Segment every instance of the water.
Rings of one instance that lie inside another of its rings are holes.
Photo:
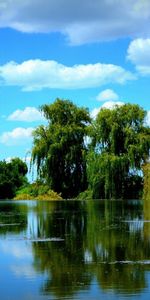
[[[33,300],[87,299],[95,300],[106,299],[114,300],[137,299],[141,299],[148,300],[150,292],[150,205],[148,201],[98,201],[58,201],[48,202],[26,201],[0,201],[0,299],[5,300]]]

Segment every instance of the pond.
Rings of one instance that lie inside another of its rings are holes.
[[[69,201],[53,201],[49,202],[27,201],[0,201],[0,298],[3,300],[33,300],[88,299],[94,300],[107,299],[115,300],[116,299],[141,299],[148,300],[150,292],[150,203],[139,201]]]

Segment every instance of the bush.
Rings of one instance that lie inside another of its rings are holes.
[[[37,183],[33,183],[23,188],[18,190],[17,193],[16,197],[13,199],[18,200],[61,200],[62,198],[60,194],[58,194],[52,190],[46,185]]]
[[[93,192],[91,190],[87,190],[85,191],[80,193],[76,198],[78,200],[91,200],[93,197]]]

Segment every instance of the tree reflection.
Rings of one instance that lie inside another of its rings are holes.
[[[150,200],[148,197],[144,199],[144,229],[143,234],[144,232],[144,239],[145,239],[150,242]]]
[[[145,271],[150,270],[150,252],[149,233],[148,222],[143,222],[143,208],[141,202],[130,201],[93,201],[81,202],[79,201],[61,202],[48,203],[43,213],[37,208],[37,225],[38,229],[37,240],[33,242],[34,266],[37,271],[46,274],[46,279],[42,288],[42,292],[47,294],[52,293],[60,299],[65,296],[70,296],[80,290],[89,289],[93,279],[96,279],[100,287],[106,291],[112,290],[117,293],[130,294],[140,293],[146,286]],[[55,238],[54,240],[46,241],[38,241],[40,237],[49,238]],[[144,207],[144,218],[147,218],[148,210],[146,206],[146,213]]]
[[[86,239],[87,215],[85,208],[85,203],[69,201],[69,203],[63,202],[54,203],[56,206],[52,214],[47,214],[48,217],[42,219],[42,215],[38,215],[38,227],[40,225],[44,230],[42,236],[49,237],[59,238],[63,240],[50,242],[33,242],[34,260],[34,265],[37,270],[47,274],[47,279],[42,289],[43,293],[47,293],[51,292],[60,297],[63,297],[67,295],[71,295],[85,285],[89,285],[92,275],[87,272],[87,268],[84,262],[84,240]]]
[[[145,287],[144,266],[138,261],[145,260],[145,254],[147,251],[147,259],[150,258],[149,246],[147,250],[147,242],[142,239],[142,228],[137,223],[141,223],[142,213],[142,208],[139,201],[134,207],[133,202],[129,203],[118,201],[116,202],[98,202],[94,205],[90,204],[91,208],[89,209],[91,218],[88,223],[87,230],[87,237],[93,237],[87,239],[87,247],[91,255],[94,265],[93,271],[101,288],[108,290],[112,289],[119,293],[135,293],[138,289],[138,292]]]
[[[14,201],[10,202],[4,201],[6,202],[0,202],[0,235],[4,235],[12,233],[18,233],[18,234],[22,231],[26,229],[27,225],[27,205],[18,205],[18,203],[12,202]]]

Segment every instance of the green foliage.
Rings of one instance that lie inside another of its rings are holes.
[[[116,106],[114,110],[106,109],[101,109],[96,119],[92,123],[87,109],[78,107],[68,100],[56,99],[55,103],[43,105],[40,109],[47,121],[47,126],[39,125],[33,134],[32,164],[36,164],[37,168],[39,182],[29,185],[18,192],[17,197],[21,198],[36,199],[61,199],[60,194],[65,198],[88,199],[92,198],[96,199],[101,198],[137,198],[141,196],[143,185],[142,167],[147,161],[149,157],[150,143],[150,128],[145,125],[145,119],[146,113],[142,108],[137,105],[126,104],[122,106]],[[16,158],[9,163],[0,162],[0,198],[11,198],[15,196],[16,190],[24,185],[27,181],[25,176],[27,172],[27,166],[20,159]],[[145,193],[147,193],[149,180],[145,174]],[[86,137],[90,137],[91,144],[86,144]],[[147,174],[146,165],[143,170]]]
[[[9,163],[4,160],[5,161],[0,161],[0,199],[6,199],[10,198],[10,199],[14,197],[18,188],[26,183],[27,183],[27,179],[25,175],[26,175],[27,171],[28,171],[26,163],[24,163],[21,159],[17,158],[13,158]]]
[[[93,199],[93,194],[92,190],[85,190],[85,191],[80,193],[76,198],[78,200],[89,200]]]
[[[39,177],[52,189],[58,193],[62,194],[63,198],[71,198],[77,195],[87,187],[86,168],[86,162],[85,158],[86,154],[86,148],[84,138],[87,133],[87,125],[90,121],[88,110],[84,108],[79,108],[68,100],[56,99],[55,103],[48,105],[42,105],[41,110],[48,122],[47,126],[40,126],[35,130],[33,135],[34,137],[32,152],[32,162],[36,164]]]
[[[61,200],[62,198],[60,195],[50,189],[49,190],[49,186],[41,184],[42,183],[36,182],[35,183],[29,184],[25,187],[18,190],[17,193],[16,197],[13,199],[18,200],[54,200]]]
[[[93,197],[94,199],[103,198],[120,198],[121,196],[122,189],[124,188],[124,179],[122,175],[126,173],[126,177],[127,176],[128,164],[128,160],[123,156],[117,156],[113,154],[103,153],[101,155],[97,153],[91,152],[88,159],[88,164],[90,167],[88,170],[88,175],[89,181],[91,185],[91,189],[93,190]],[[91,167],[92,165],[92,169],[91,171]]]
[[[148,163],[143,166],[144,178],[144,191],[143,196],[145,200],[150,200],[150,163]]]
[[[124,197],[129,198],[133,198],[138,197],[142,187],[142,177],[138,175],[143,163],[148,159],[150,146],[150,128],[146,127],[144,123],[146,112],[137,105],[126,104],[120,107],[118,105],[114,110],[106,109],[102,109],[93,123],[90,128],[91,142],[91,149],[89,153],[87,162],[88,166],[88,178],[90,187],[93,191],[93,198],[120,198]]]

